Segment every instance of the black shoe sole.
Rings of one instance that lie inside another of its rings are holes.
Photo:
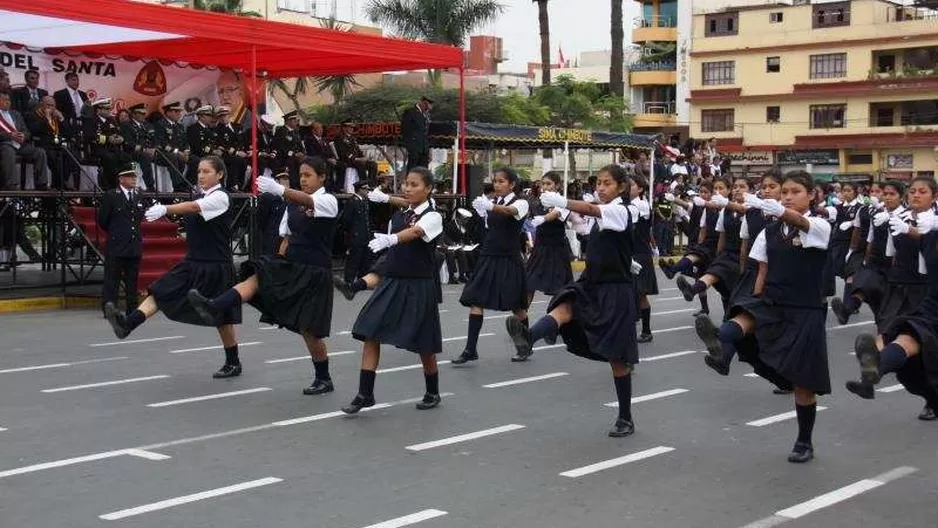
[[[463,365],[469,362],[473,361],[477,361],[479,358],[478,354],[473,354],[475,355],[468,356],[464,353],[450,361],[452,365]]]
[[[187,294],[187,299],[201,319],[208,324],[215,324],[215,315],[210,305],[210,300],[204,296],[196,289],[191,289]]]
[[[845,313],[843,304],[842,300],[838,298],[835,298],[830,301],[830,308],[837,320],[840,325],[846,325],[849,320],[849,314]]]
[[[104,311],[105,317],[111,326],[115,334],[118,339],[125,339],[130,333],[121,319],[121,313],[113,303],[107,302],[104,307]]]
[[[875,398],[875,390],[873,385],[858,381],[851,380],[845,383],[845,388],[850,392],[863,399],[871,400]]]
[[[533,353],[532,345],[530,341],[529,330],[525,326],[523,322],[515,316],[511,315],[506,320],[506,330],[511,338],[516,349],[517,355],[510,360],[513,362],[522,362],[527,360]]]
[[[933,410],[926,406],[923,410],[917,417],[918,420],[925,421],[933,421],[938,420],[938,416]]]
[[[671,269],[670,265],[663,259],[658,259],[658,266],[669,280],[671,280],[674,278],[675,274]]]
[[[333,277],[333,283],[334,287],[346,300],[351,301],[355,299],[356,292],[352,291],[348,284],[344,280],[337,277]]]
[[[356,414],[365,408],[369,408],[374,406],[376,402],[373,398],[367,400],[356,397],[350,404],[346,406],[341,408],[341,411],[346,414]]]
[[[304,388],[302,392],[305,395],[313,396],[311,395],[318,395],[330,393],[334,391],[334,386],[331,382],[330,384],[323,385],[315,389],[311,387]]]
[[[876,345],[876,338],[871,334],[859,334],[855,341],[855,351],[857,360],[861,368],[861,382],[870,385],[875,385],[880,382],[881,377],[879,371],[879,351]]]
[[[242,366],[236,366],[235,368],[225,372],[221,370],[217,371],[213,374],[213,379],[226,379],[240,376],[242,373]]]
[[[679,289],[687,302],[692,302],[697,295],[689,281],[686,277],[682,275],[676,279],[676,284]]]
[[[704,357],[705,364],[710,368],[719,374],[723,376],[728,376],[730,371],[729,366],[725,364],[722,360],[713,356],[708,355]]]
[[[432,395],[431,400],[428,402],[425,395],[425,399],[421,401],[416,403],[416,410],[427,410],[435,408],[439,406],[441,402],[441,397],[438,395]]]
[[[707,315],[700,315],[695,317],[694,325],[697,335],[705,345],[710,356],[721,360],[724,356],[721,343],[718,338],[718,329]]]
[[[627,422],[627,427],[620,429],[617,424],[608,432],[608,436],[612,438],[621,438],[629,436],[634,434],[634,423],[630,422]]]
[[[788,462],[797,464],[801,464],[806,463],[814,459],[813,449],[809,449],[803,453],[799,453],[793,452],[788,455]]]

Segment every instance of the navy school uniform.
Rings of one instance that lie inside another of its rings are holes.
[[[460,303],[467,307],[478,307],[499,311],[509,311],[522,310],[527,307],[527,295],[526,276],[521,254],[520,235],[523,221],[528,211],[528,203],[512,194],[498,199],[500,205],[517,208],[518,213],[515,217],[489,212],[486,218],[487,230],[471,280],[465,287],[460,298]]]
[[[218,326],[241,323],[242,317],[240,304],[221,313],[212,324],[206,323],[187,300],[188,290],[194,289],[211,298],[219,295],[236,284],[236,272],[232,261],[231,238],[231,214],[228,195],[219,184],[205,192],[200,200],[201,212],[184,215],[183,221],[187,242],[187,252],[185,258],[149,287],[149,293],[155,300],[158,307],[169,320],[200,326]]]
[[[826,321],[827,307],[824,297],[823,275],[817,272],[825,265],[830,234],[830,225],[825,219],[808,216],[811,226],[806,233],[779,221],[768,224],[755,240],[750,255],[754,260],[767,263],[768,268],[762,295],[732,306],[730,311],[739,310],[750,313],[755,321],[755,334],[761,360],[793,385],[807,388],[818,394],[826,394],[831,392],[826,343]]]
[[[854,277],[862,268],[868,243],[868,235],[872,222],[872,216],[878,212],[878,209],[872,205],[862,206],[861,207],[855,217],[853,226],[861,235],[857,247],[846,261],[844,267],[844,278]]]
[[[552,208],[561,215],[557,219],[543,223],[536,228],[534,248],[526,264],[527,292],[531,293],[539,291],[552,295],[574,280],[571,266],[572,254],[569,241],[566,236],[566,220],[569,215],[569,210],[558,208]]]
[[[823,274],[824,276],[825,296],[833,296],[836,292],[835,277],[845,278],[846,258],[851,241],[853,224],[862,206],[858,201],[854,201],[828,208],[832,229],[831,239]],[[840,228],[843,223],[849,223],[850,227],[845,230]]]
[[[376,341],[382,344],[389,344],[421,355],[436,354],[442,351],[442,337],[438,304],[441,300],[439,293],[439,267],[436,250],[436,241],[442,233],[443,223],[442,217],[427,201],[414,209],[398,210],[391,216],[390,233],[395,234],[419,224],[425,232],[424,237],[405,243],[400,243],[388,249],[383,265],[383,278],[362,309],[352,328],[352,336],[358,341]]]
[[[881,332],[886,328],[881,324],[880,311],[887,287],[887,275],[893,260],[885,255],[890,234],[888,222],[878,226],[870,222],[865,239],[870,255],[863,266],[857,269],[851,285],[851,292],[862,294],[866,303],[870,306],[877,324],[878,331]]]
[[[685,255],[692,255],[698,257],[699,261],[695,266],[694,278],[699,278],[715,257],[719,239],[719,234],[716,230],[716,224],[720,213],[705,208],[695,206],[690,213],[692,223],[696,222],[697,228],[694,233],[695,237],[689,245]],[[700,230],[706,227],[706,235],[703,243],[698,243]]]
[[[637,198],[632,202],[638,210],[633,210],[633,258],[642,268],[634,283],[636,296],[651,295],[657,295],[659,291],[653,260],[651,238],[652,225],[650,208],[647,204],[644,199]],[[637,206],[636,201],[645,202],[642,206]],[[639,215],[634,215],[636,211]]]
[[[724,247],[706,269],[705,273],[713,275],[720,279],[714,287],[724,299],[730,298],[741,275],[739,261],[741,246],[741,229],[745,215],[726,209],[720,211],[714,230],[718,233],[723,233],[724,239]]]
[[[260,322],[281,327],[296,333],[307,332],[318,338],[328,337],[330,333],[334,292],[332,281],[332,249],[337,224],[338,203],[335,197],[321,188],[313,194],[314,206],[312,210],[297,204],[289,203],[281,220],[280,235],[289,238],[285,256],[267,255],[243,264],[241,268],[242,280],[255,274],[258,281],[258,292],[248,303],[261,312]]]
[[[635,323],[637,317],[636,294],[630,269],[634,253],[630,213],[620,197],[607,204],[600,205],[604,215],[596,219],[590,235],[590,242],[587,248],[585,269],[577,281],[569,284],[553,297],[547,309],[548,313],[560,304],[570,301],[573,316],[571,321],[559,328],[559,332],[569,352],[590,360],[636,364],[639,360]]]
[[[881,331],[891,327],[897,317],[910,313],[917,309],[927,296],[928,277],[925,273],[925,263],[922,254],[922,240],[917,240],[905,235],[894,237],[890,235],[886,247],[886,256],[891,259],[891,265],[886,274],[886,286],[881,305],[877,314],[877,320]],[[898,216],[914,227],[916,213],[905,208]]]

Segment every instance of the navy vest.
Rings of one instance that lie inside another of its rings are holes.
[[[547,247],[562,247],[569,244],[566,235],[566,222],[559,218],[557,220],[545,222],[536,228],[535,239],[537,245]]]
[[[326,218],[313,216],[313,211],[303,206],[291,203],[287,206],[288,224],[290,232],[286,254],[286,258],[291,261],[328,269],[332,269],[332,253],[335,230],[338,222],[337,218]]]
[[[689,215],[689,229],[687,232],[689,242],[687,246],[692,247],[698,245],[701,218],[705,208],[694,206]]]
[[[780,305],[806,307],[818,307],[824,304],[824,277],[822,273],[827,259],[827,250],[801,247],[798,229],[790,226],[788,236],[783,235],[782,222],[778,221],[767,225],[764,232],[767,244],[768,268],[765,284],[764,297]]]
[[[892,264],[892,259],[885,255],[887,243],[889,235],[889,223],[887,222],[880,226],[873,226],[873,236],[871,256],[867,264],[876,269],[884,271],[888,270]]]
[[[852,237],[852,230],[843,231],[839,228],[841,223],[854,220],[862,207],[859,203],[852,205],[842,204],[836,206],[838,213],[837,219],[833,227],[830,243],[849,243]]]
[[[488,229],[483,242],[480,254],[484,256],[489,255],[505,255],[520,256],[521,248],[521,236],[522,221],[510,216],[502,214],[494,214],[490,212],[487,217]],[[519,200],[515,197],[503,205],[507,207]]]
[[[597,221],[593,226],[587,247],[586,264],[583,276],[585,280],[596,283],[632,282],[632,277],[630,270],[633,253],[633,237],[632,228],[621,232],[600,229]]]
[[[933,302],[938,302],[938,232],[930,232],[922,237],[923,251],[926,264],[929,296]]]
[[[389,277],[412,278],[433,278],[438,276],[438,268],[436,257],[436,237],[427,243],[421,237],[413,241],[392,246],[387,253],[385,275]],[[418,215],[411,211],[406,214],[403,210],[394,211],[390,221],[392,235],[412,227],[425,215],[437,211],[429,205],[422,213]]]
[[[634,223],[633,230],[633,250],[634,254],[643,255],[651,255],[651,234],[652,224],[650,218],[640,218]]]
[[[187,245],[186,259],[196,261],[232,262],[231,237],[231,211],[230,207],[225,212],[209,221],[205,220],[200,213],[184,214],[183,223],[186,233]],[[226,193],[220,187],[211,193]]]
[[[745,214],[746,218],[748,233],[749,248],[751,249],[753,243],[768,223],[766,218],[760,209],[753,208],[748,210]],[[746,265],[749,270],[758,270],[758,261],[747,257]]]
[[[732,212],[728,209],[724,209],[723,229],[724,239],[724,252],[737,256],[739,255],[741,244],[740,230],[742,225],[742,221],[743,215],[738,213]]]
[[[859,219],[860,226],[859,228],[860,238],[856,251],[859,252],[865,252],[867,245],[867,236],[871,224],[872,216],[876,214],[878,211],[871,206],[867,206],[860,209],[857,215]]]
[[[716,230],[716,226],[718,218],[718,212],[710,210],[706,211],[706,218],[705,222],[706,228],[706,234],[703,246],[708,249],[715,255],[719,239],[719,234]]]

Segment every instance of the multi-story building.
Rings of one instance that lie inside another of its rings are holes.
[[[688,86],[689,77],[688,66],[692,15],[691,0],[635,0],[641,4],[642,15],[635,19],[631,39],[640,52],[638,57],[628,64],[628,81],[630,88],[630,100],[634,117],[633,123],[636,131],[645,133],[666,132],[678,132],[685,137],[689,118],[688,99],[689,93]]]
[[[728,8],[696,12],[693,17],[692,48],[690,53],[691,103],[691,135],[696,138],[717,138],[720,149],[739,161],[734,166],[777,164],[785,169],[809,167],[815,174],[828,177],[870,173],[885,178],[908,178],[914,175],[935,175],[938,161],[938,11],[906,6],[883,0],[820,1],[796,0],[783,4]]]

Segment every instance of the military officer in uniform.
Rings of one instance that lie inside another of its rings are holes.
[[[299,189],[299,166],[301,161],[306,155],[305,149],[298,126],[299,116],[297,111],[293,111],[284,115],[285,125],[277,130],[274,137],[274,145],[280,167],[286,168],[290,174],[290,180],[291,188]]]
[[[131,120],[121,126],[121,134],[124,139],[123,145],[124,151],[129,154],[139,167],[147,190],[155,191],[156,187],[153,172],[153,166],[155,155],[156,141],[155,130],[146,120],[147,111],[146,104],[141,103],[128,108],[131,115]]]
[[[140,225],[144,215],[144,209],[137,188],[137,177],[133,165],[126,165],[118,174],[118,187],[107,191],[98,209],[97,223],[101,229],[107,232],[104,281],[102,296],[102,306],[109,301],[117,305],[118,285],[123,284],[126,297],[126,312],[131,312],[137,305],[137,281],[142,251],[142,240]]]
[[[338,158],[336,180],[336,187],[350,193],[354,192],[353,181],[346,181],[346,172],[348,168],[356,168],[358,180],[370,182],[374,182],[377,174],[377,167],[376,163],[367,159],[354,136],[354,126],[350,120],[342,121],[340,135],[335,139],[334,144]]]
[[[222,158],[226,164],[227,172],[225,182],[226,189],[230,191],[237,191],[244,188],[249,148],[243,132],[240,125],[231,122],[231,116],[229,107],[222,106],[217,109],[216,115],[217,119],[216,131],[218,138],[218,146],[223,151]]]
[[[222,152],[218,145],[218,139],[215,127],[215,111],[211,105],[206,105],[196,109],[197,122],[190,125],[187,130],[187,136],[190,152],[190,156],[187,163],[187,178],[193,182],[197,176],[199,162],[202,157],[212,155],[221,156]]]
[[[183,108],[181,102],[173,102],[162,107],[163,117],[154,123],[154,129],[157,148],[162,151],[156,155],[156,164],[165,167],[175,167],[168,170],[173,181],[173,190],[180,191],[185,189],[185,184],[180,175],[184,169],[189,156],[189,146],[185,128],[181,123]]]
[[[372,263],[371,254],[368,245],[373,236],[373,231],[370,216],[370,203],[367,196],[371,189],[367,182],[359,181],[354,184],[354,194],[346,201],[340,221],[345,234],[348,251],[344,269],[344,280],[349,284],[368,273]]]
[[[94,115],[83,119],[83,136],[88,154],[91,160],[98,163],[101,171],[98,176],[99,184],[103,190],[114,189],[117,185],[117,175],[121,161],[124,157],[122,151],[124,139],[119,126],[112,116],[112,106],[110,98],[98,98],[92,104]]]
[[[405,148],[407,152],[407,171],[415,167],[429,167],[429,156],[430,152],[428,135],[430,119],[429,114],[434,101],[424,96],[415,105],[404,112],[401,121],[401,131]]]
[[[276,123],[272,116],[265,114],[260,117],[257,138],[257,144],[258,170],[260,175],[264,175],[268,169],[272,172],[269,176],[277,173],[278,169],[283,168],[278,166],[274,141],[274,136],[273,129]]]

